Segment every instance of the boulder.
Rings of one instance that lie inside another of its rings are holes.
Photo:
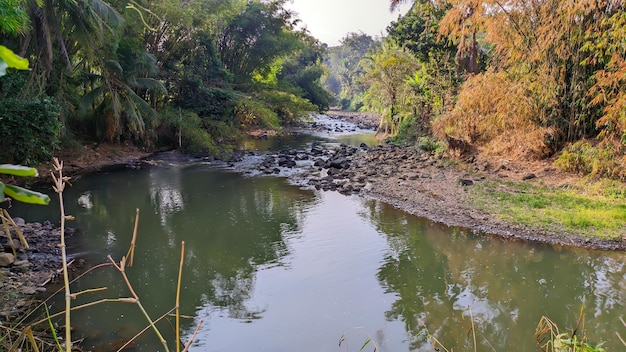
[[[13,254],[12,253],[8,253],[4,252],[6,253],[0,253],[0,267],[6,267],[11,265],[15,262],[15,258]]]

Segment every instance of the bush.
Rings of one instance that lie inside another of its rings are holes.
[[[418,148],[423,151],[433,153],[439,153],[443,151],[443,144],[440,142],[431,137],[423,136],[425,137],[419,137],[418,142]]]
[[[50,98],[38,99],[25,101],[13,98],[0,100],[0,149],[0,161],[8,163],[14,163],[31,165],[42,162],[51,161],[54,151],[58,149],[61,124],[59,120],[60,106]]]
[[[552,128],[542,125],[538,119],[542,111],[541,99],[527,90],[523,83],[504,73],[487,72],[470,77],[461,87],[455,107],[452,111],[443,114],[433,122],[433,132],[441,140],[445,140],[447,136],[466,142],[474,147],[478,147],[487,155],[497,156],[506,155],[513,158],[528,159],[542,158],[550,155],[553,151],[553,147],[550,142],[557,132]]]
[[[158,135],[157,147],[170,146],[178,146],[180,134],[180,149],[185,152],[193,153],[198,152],[206,152],[210,154],[216,154],[217,149],[213,138],[209,132],[202,127],[202,121],[197,114],[189,111],[172,109],[163,110],[159,115],[159,120],[157,123],[157,137]]]
[[[617,148],[612,147],[609,145],[599,145],[595,146],[587,141],[579,141],[565,148],[554,163],[565,171],[578,173],[595,177],[606,177],[615,179],[626,180],[626,156],[616,151]]]
[[[205,120],[215,120],[226,121],[232,118],[235,105],[235,101],[232,92],[224,89],[213,87],[204,86],[200,80],[186,80],[181,83],[180,93],[175,100],[175,105],[184,109],[192,111]]]
[[[293,94],[279,91],[269,90],[265,90],[259,94],[258,99],[272,109],[276,114],[280,120],[282,125],[290,125],[296,123],[299,117],[307,116],[309,112],[317,111],[317,108],[309,101]]]
[[[280,122],[277,114],[266,105],[261,102],[246,98],[240,98],[235,109],[235,115],[241,127],[245,129],[252,128],[267,128],[276,130],[280,128]]]

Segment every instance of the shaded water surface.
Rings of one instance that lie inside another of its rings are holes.
[[[141,210],[135,262],[127,273],[148,312],[156,318],[174,306],[181,242],[185,240],[185,263],[182,283],[181,312],[191,317],[183,323],[186,338],[202,320],[193,351],[357,351],[369,337],[376,342],[379,351],[432,351],[431,333],[450,350],[473,350],[470,331],[472,318],[476,328],[479,350],[514,351],[537,351],[533,335],[539,319],[546,314],[567,331],[575,326],[581,307],[585,307],[585,325],[594,340],[606,340],[609,350],[623,350],[614,332],[626,333],[618,319],[625,313],[626,271],[624,254],[557,248],[505,241],[445,227],[414,217],[379,202],[327,192],[303,190],[275,177],[247,177],[209,165],[176,164],[83,177],[66,191],[67,212],[78,218],[73,225],[81,229],[81,249],[92,263],[105,262],[107,254],[118,260],[126,254],[131,238],[136,207]],[[147,324],[136,306],[126,303],[109,303],[75,313],[76,332],[88,335],[87,346],[124,341]],[[72,291],[107,286],[105,293],[83,295],[74,304],[105,298],[129,296],[118,272],[106,267],[86,276]],[[14,215],[42,220],[55,217],[55,208],[14,207]],[[150,332],[136,343],[138,351],[163,350]],[[174,340],[167,323],[160,324],[169,341]]]

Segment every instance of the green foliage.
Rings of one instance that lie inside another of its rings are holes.
[[[617,149],[610,145],[598,145],[594,146],[590,143],[586,141],[579,141],[565,148],[556,160],[555,164],[564,170],[594,177],[603,177],[614,178],[622,180],[626,180],[626,160],[624,156],[615,150]]]
[[[111,141],[118,140],[123,136],[140,139],[144,132],[156,115],[155,109],[146,101],[146,97],[155,97],[165,93],[165,89],[161,82],[153,78],[156,73],[156,58],[141,48],[136,47],[132,40],[123,40],[108,54],[118,59],[107,59],[95,62],[99,64],[87,76],[89,87],[81,99],[81,114],[95,122],[95,135],[99,138]]]
[[[0,44],[0,77],[5,76],[7,68],[14,68],[20,70],[27,70],[29,65],[28,59],[22,58],[17,55],[10,49]]]
[[[566,333],[561,333],[557,324],[547,317],[543,316],[540,320],[536,329],[535,336],[540,347],[543,352],[605,352],[605,349],[602,347],[603,343],[593,344],[589,343],[585,331],[582,331],[582,336],[579,336],[578,329],[581,326],[577,326],[572,334]],[[580,325],[583,319],[581,315],[578,324]]]
[[[405,109],[407,100],[411,94],[407,83],[413,72],[418,69],[419,63],[413,56],[394,44],[387,41],[381,49],[361,60],[361,65],[365,74],[359,79],[367,88],[363,101],[367,110],[380,113],[382,117],[378,130],[392,136],[396,135],[403,121],[412,115],[412,111]]]
[[[283,9],[282,5],[285,0],[266,2],[249,1],[246,5],[246,9],[234,18],[218,37],[218,48],[221,59],[227,69],[234,74],[238,84],[245,84],[250,80],[254,72],[260,72],[270,68],[277,58],[287,54],[303,45],[292,30],[291,13]]]
[[[52,158],[52,154],[58,148],[60,127],[59,117],[60,109],[59,105],[50,98],[38,99],[28,101],[12,98],[0,100],[0,135],[11,137],[0,139],[0,160],[13,163],[30,164],[48,161]]]
[[[392,141],[397,144],[403,145],[407,145],[412,144],[417,140],[418,135],[418,131],[415,117],[411,116],[403,120],[400,125],[397,133],[393,138],[392,136]]]
[[[24,3],[22,0],[0,0],[0,34],[4,33],[9,34],[15,34],[22,33],[29,21],[28,14],[25,12],[23,7]]]
[[[156,126],[159,138],[157,142],[158,146],[179,146],[183,152],[193,153],[200,152],[207,152],[214,155],[217,151],[217,147],[214,139],[208,131],[204,128],[202,119],[195,113],[190,111],[179,109],[168,108],[160,113]]]
[[[223,121],[227,121],[231,119],[235,103],[233,93],[234,92],[219,88],[204,86],[201,81],[194,79],[181,82],[182,91],[187,92],[178,96],[175,105],[184,109],[192,111],[203,119],[211,119]]]
[[[20,187],[0,182],[0,202],[6,201],[7,197],[20,202],[41,205],[47,205],[51,199],[47,195]],[[21,177],[31,177],[38,176],[38,171],[34,168],[19,165],[7,164],[0,164],[0,174],[11,175]]]
[[[322,62],[325,49],[316,39],[305,33],[298,33],[306,45],[303,48],[283,60],[283,66],[279,76],[280,80],[294,87],[290,91],[307,99],[316,106],[318,111],[325,111],[329,108],[331,97],[330,93],[322,86],[321,79],[326,72]]]
[[[290,93],[281,91],[266,90],[258,93],[257,98],[272,110],[277,116],[282,125],[290,125],[295,123],[300,117],[307,116],[309,112],[316,110],[315,106],[308,100]]]
[[[417,145],[420,150],[427,152],[436,153],[440,153],[443,149],[444,148],[443,144],[432,137],[427,136],[423,136],[418,138],[418,142]]]
[[[398,45],[406,48],[415,54],[417,59],[423,62],[428,62],[433,53],[446,51],[453,54],[457,51],[457,47],[444,38],[439,37],[439,22],[450,5],[446,3],[437,4],[431,1],[415,1],[412,11],[410,11],[396,22],[392,22],[387,28],[388,38]]]
[[[239,123],[244,129],[259,128],[268,128],[274,130],[278,130],[280,127],[280,120],[277,113],[271,109],[268,105],[247,97],[239,98],[235,110],[235,115]]]
[[[336,47],[332,47],[328,49],[328,54],[324,62],[329,71],[324,83],[326,87],[336,97],[343,109],[358,110],[362,105],[359,101],[366,89],[358,80],[364,72],[359,64],[362,58],[366,56],[369,52],[374,50],[381,44],[365,33],[349,33],[341,41],[341,45]]]

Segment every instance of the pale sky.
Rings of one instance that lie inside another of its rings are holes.
[[[311,34],[322,42],[332,46],[339,45],[339,41],[345,37],[347,33],[360,31],[373,37],[386,36],[386,28],[392,21],[396,21],[399,15],[407,12],[410,7],[411,1],[406,2],[391,14],[389,0],[290,0],[284,6],[297,12],[297,16],[304,24]]]

